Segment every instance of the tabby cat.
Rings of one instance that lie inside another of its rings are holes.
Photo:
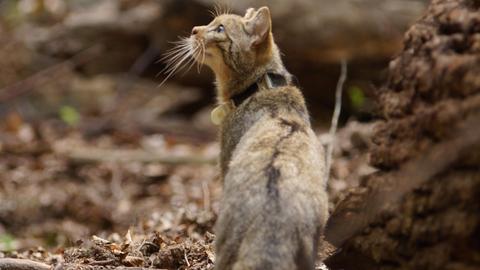
[[[215,245],[216,253],[215,270],[271,270],[314,269],[318,242],[323,231],[328,214],[324,158],[322,149],[311,127],[304,99],[299,89],[293,84],[291,75],[282,63],[279,50],[273,39],[270,12],[267,6],[257,9],[250,8],[243,17],[231,14],[220,14],[208,25],[194,27],[190,37],[182,40],[180,45],[168,56],[173,59],[169,66],[171,72],[189,61],[210,67],[216,75],[218,106],[212,113],[212,121],[220,125],[221,135],[221,149],[220,164],[223,183],[223,197],[218,219],[215,226],[216,239]]]

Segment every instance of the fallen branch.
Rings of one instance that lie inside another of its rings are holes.
[[[59,147],[54,147],[56,153],[65,156],[74,162],[83,163],[110,162],[131,162],[154,163],[161,163],[170,165],[193,164],[216,164],[216,157],[193,156],[168,156],[152,152],[141,150],[127,150],[107,149],[103,149],[92,147],[75,147],[67,149],[63,149]]]
[[[53,269],[49,265],[42,263],[26,259],[6,258],[1,258],[0,261],[0,270],[48,270]]]
[[[341,247],[347,240],[358,233],[367,226],[374,221],[386,206],[392,205],[398,201],[406,194],[427,181],[437,174],[442,172],[454,163],[464,151],[480,142],[480,112],[476,112],[458,124],[452,137],[448,140],[434,146],[424,155],[416,159],[409,161],[396,172],[380,176],[387,180],[385,184],[374,190],[370,190],[362,194],[355,202],[355,211],[351,211],[349,204],[353,200],[344,200],[336,208],[328,222],[325,234],[325,239],[330,243],[337,247]]]

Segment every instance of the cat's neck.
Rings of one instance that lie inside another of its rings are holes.
[[[241,93],[249,87],[259,81],[267,72],[281,74],[289,80],[291,76],[283,65],[278,49],[274,48],[270,55],[265,63],[257,64],[253,68],[241,71],[229,71],[222,74],[216,74],[216,81],[218,102],[221,103],[228,102],[232,97]]]

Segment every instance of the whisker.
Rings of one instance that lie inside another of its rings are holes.
[[[174,44],[183,44],[191,38],[189,37],[184,37],[179,36],[177,37],[179,40],[174,41],[170,41],[167,43]]]
[[[210,9],[209,8],[208,12],[211,17],[214,18],[216,17],[215,11]]]
[[[200,43],[198,51],[196,55],[195,54],[196,62],[195,60],[196,64],[197,73],[200,73],[200,68],[203,62],[202,60],[201,62],[201,57],[203,53],[203,49],[201,43]]]
[[[200,73],[201,61],[196,61],[197,65],[196,64],[196,68],[198,75]],[[201,53],[202,55],[201,50],[198,56],[200,56]],[[203,63],[203,60],[202,61]]]
[[[188,38],[181,38],[181,42],[177,42],[178,45],[170,49],[165,53],[163,55],[159,61],[156,62],[166,62],[167,64],[165,68],[160,72],[162,72],[169,68],[170,66],[174,65],[177,60],[182,58],[185,55],[191,50],[190,45],[190,39]]]
[[[204,60],[205,62],[206,52],[206,47],[205,42],[202,41],[201,43],[202,47],[202,53],[203,51],[202,58],[200,68],[199,72],[200,72],[203,66]]]
[[[228,7],[227,7],[225,2],[223,3],[222,4],[222,14],[228,14]]]
[[[192,39],[191,36],[187,38],[180,38],[180,40],[175,42],[170,42],[176,45],[164,53],[159,61],[165,62],[165,67],[156,75],[158,76],[163,73],[167,75],[158,86],[159,87],[163,86],[165,82],[173,76],[183,70],[182,76],[186,73],[197,63],[197,71],[200,72],[202,64],[205,58],[206,50],[205,43],[201,40]],[[216,12],[220,12],[217,7]]]
[[[171,49],[166,53],[164,55],[161,59],[161,61],[166,61],[166,66],[156,75],[158,76],[162,73],[167,74],[166,78],[160,83],[159,87],[163,85],[167,80],[175,74],[177,70],[181,69],[187,59],[189,59],[192,55],[192,49],[190,45],[190,38],[183,38],[177,43],[178,45]]]
[[[205,59],[205,55],[206,51],[205,45],[203,41],[200,41],[201,48],[201,52],[202,56],[201,61],[197,61],[197,72],[200,73],[202,67]]]
[[[199,57],[202,53],[202,48],[203,50],[202,43],[202,42],[197,40],[195,44],[196,46],[195,55],[194,53],[194,58],[199,59]],[[199,69],[200,61],[198,60],[196,61],[197,67],[197,72]]]
[[[214,5],[214,13],[215,17],[218,17],[220,15],[219,8],[218,4],[220,4],[216,1]]]
[[[226,1],[218,2],[220,11],[220,14],[218,15],[230,14],[231,10],[230,4],[228,0],[224,0]]]
[[[195,60],[199,51],[198,50],[200,46],[196,43],[195,44],[195,48],[194,46],[193,51],[191,59],[187,62],[185,66],[188,66],[183,73],[183,75],[185,74],[192,68],[196,61]]]
[[[190,53],[190,51],[184,51],[182,52],[181,52],[176,55],[175,55],[167,60],[165,68],[160,72],[162,72],[166,71],[172,67],[173,66],[174,66],[182,59]]]
[[[166,51],[160,59],[155,62],[157,63],[167,61],[168,61],[174,56],[178,54],[182,54],[190,49],[189,46],[189,44],[184,41],[183,42],[183,43],[172,48]]]
[[[231,14],[232,8],[230,3],[230,5],[228,4],[226,5],[227,11],[226,9],[226,14]]]
[[[226,5],[224,2],[217,0],[214,4],[214,11],[215,17],[217,17],[224,14],[228,14],[227,10]]]
[[[195,59],[193,57],[191,58],[186,62],[185,66],[187,66],[182,74],[183,75],[185,75],[192,67],[195,63]]]
[[[166,51],[168,52],[175,51],[179,49],[187,47],[189,45],[188,41],[183,41],[182,43],[178,43],[177,45],[172,48]]]
[[[166,72],[170,72],[177,69],[183,65],[186,60],[190,57],[191,57],[192,53],[190,52],[188,52],[188,53],[182,56],[179,60],[174,62],[170,65],[166,71]]]
[[[167,75],[165,79],[160,83],[158,87],[161,87],[167,80],[173,76],[176,72],[184,63],[190,56],[191,58],[191,53],[188,53],[179,60],[178,61],[174,66],[170,68],[166,71]],[[162,73],[164,72],[159,72]]]
[[[182,48],[178,50],[170,53],[165,54],[162,58],[162,59],[160,60],[169,62],[173,60],[174,60],[179,56],[189,52],[190,50],[190,48]]]
[[[171,58],[171,57],[176,55],[180,53],[188,51],[190,49],[189,46],[185,46],[187,47],[176,48],[175,50],[168,51],[164,53],[161,59],[163,61],[165,61]]]
[[[188,49],[188,48],[190,44],[187,43],[185,44],[178,45],[171,49],[167,50],[165,54],[163,55],[171,55],[171,54],[184,49]]]

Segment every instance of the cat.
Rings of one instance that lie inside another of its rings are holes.
[[[268,7],[249,8],[244,16],[230,14],[219,14],[207,25],[194,27],[190,37],[186,38],[170,55],[177,57],[169,66],[171,72],[192,59],[199,65],[205,65],[211,68],[215,74],[218,106],[212,113],[212,121],[220,126],[221,153],[220,158],[221,177],[223,181],[223,196],[218,218],[215,225],[215,270],[269,270],[314,269],[318,243],[323,232],[328,215],[328,198],[326,187],[324,153],[310,125],[310,119],[302,93],[293,83],[292,75],[285,68],[272,33],[272,23]]]

